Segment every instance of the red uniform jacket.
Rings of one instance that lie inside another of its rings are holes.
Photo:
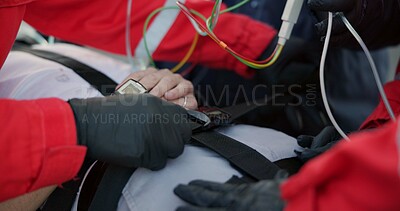
[[[68,104],[58,99],[49,99],[29,101],[0,100],[0,124],[2,128],[0,135],[0,202],[48,185],[59,184],[72,178],[76,175],[85,156],[86,147],[76,146],[76,131],[72,112]],[[125,21],[127,4],[125,0],[92,0],[88,1],[76,0],[1,0],[0,5],[0,67],[1,67],[13,43],[22,18],[43,33],[56,36],[61,39],[121,54],[125,54]],[[171,13],[164,14],[158,20],[154,19],[149,25],[148,42],[153,48],[152,55],[156,60],[175,61],[180,61],[191,45],[195,32],[191,24],[183,14],[178,12],[174,17],[172,11],[164,11]],[[234,49],[246,56],[256,59],[268,45],[276,33],[271,27],[241,15],[227,14],[221,16],[218,23],[221,27],[216,26],[215,33]],[[191,61],[208,66],[232,69],[243,76],[251,74],[246,67],[220,48],[207,37],[201,37]],[[142,36],[142,31],[145,19],[154,10],[165,5],[167,1],[163,0],[141,1],[133,1],[131,24],[132,48],[134,54],[143,55]],[[185,0],[188,6],[208,16],[214,3],[210,1]]]

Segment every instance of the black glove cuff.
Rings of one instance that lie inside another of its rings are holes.
[[[86,115],[87,103],[85,100],[81,99],[72,99],[66,102],[70,103],[69,104],[72,110],[74,115],[76,128],[77,134],[77,143],[80,145],[87,145],[87,130],[88,118]]]

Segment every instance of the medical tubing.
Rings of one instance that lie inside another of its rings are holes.
[[[193,41],[189,50],[184,57],[175,67],[171,69],[171,72],[175,73],[176,72],[180,69],[182,68],[192,55],[197,45],[199,37],[200,36],[196,33]]]
[[[219,15],[223,14],[224,13],[229,12],[238,8],[249,2],[251,0],[244,0],[224,10],[220,11],[221,3],[222,5],[222,0],[216,0],[210,18],[207,19],[207,25],[211,32],[214,29],[218,21]]]
[[[328,12],[328,24],[326,37],[324,43],[323,51],[321,56],[320,67],[319,75],[320,77],[320,81],[321,93],[324,106],[326,110],[328,116],[331,122],[340,135],[347,141],[350,141],[349,137],[345,134],[336,121],[329,106],[326,93],[324,77],[324,69],[328,48],[332,30],[332,21],[333,17],[332,12]]]
[[[152,58],[149,48],[148,48],[146,35],[148,26],[151,19],[158,13],[164,10],[179,9],[178,7],[174,6],[171,6],[167,7],[161,7],[155,10],[151,13],[149,15],[145,21],[143,29],[143,37],[144,45],[150,64],[154,67],[156,67],[154,60]],[[193,53],[196,47],[198,42],[198,38],[199,34],[195,34],[195,36],[192,43],[190,48],[184,57],[176,66],[171,69],[171,72],[177,72],[189,59]],[[192,11],[195,15],[200,17],[201,19],[205,20],[205,17],[198,13]]]
[[[216,0],[215,4],[214,5],[213,10],[212,10],[210,18],[207,21],[207,25],[211,32],[215,27],[216,25],[217,24],[220,13],[221,3],[222,5],[222,0]]]
[[[260,69],[268,67],[272,65],[277,59],[282,51],[283,45],[277,45],[275,50],[273,54],[269,57],[266,59],[262,61],[256,61],[246,57],[238,53],[232,49],[228,46],[215,35],[213,33],[210,29],[199,22],[185,6],[181,2],[177,1],[177,5],[181,8],[182,12],[190,19],[196,21],[197,25],[204,31],[208,34],[208,36],[222,48],[227,51],[240,61],[246,65],[255,69]]]
[[[392,121],[396,121],[396,118],[385,93],[384,89],[382,84],[374,61],[370,53],[370,52],[365,44],[362,39],[345,16],[344,15],[343,13],[338,13],[346,26],[360,45],[362,48],[367,58],[370,65],[379,91],[383,102],[392,120]]]
[[[131,46],[130,28],[131,18],[132,0],[128,0],[127,5],[126,21],[125,32],[125,47],[128,61],[130,65],[132,70],[133,70],[135,65],[133,60]]]

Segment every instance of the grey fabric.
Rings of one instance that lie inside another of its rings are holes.
[[[369,64],[364,53],[359,51],[354,51],[342,49],[332,49],[328,54],[327,62],[325,67],[326,73],[325,79],[327,88],[328,101],[336,119],[343,130],[348,132],[357,130],[362,123],[377,105],[379,100],[379,93]],[[372,56],[375,62],[382,80],[384,80],[388,71],[388,51],[385,49],[372,52]]]

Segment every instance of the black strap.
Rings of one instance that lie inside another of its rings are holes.
[[[237,168],[242,171],[258,180],[269,179],[273,179],[276,174],[280,168],[273,163],[258,152],[250,147],[229,137],[213,131],[207,131],[202,133],[194,134],[191,138],[203,144],[210,149],[216,152],[226,159]]]
[[[268,99],[256,100],[248,102],[243,102],[243,103],[227,107],[222,108],[221,110],[230,114],[231,116],[230,120],[232,121],[232,122],[246,114],[262,106],[264,106],[271,102],[273,98],[266,98]]]
[[[73,70],[77,74],[89,83],[105,96],[107,96],[113,93],[117,85],[117,83],[104,74],[93,68],[74,59],[52,52],[42,50],[27,48],[17,48],[18,51],[23,51],[42,58],[56,62],[65,66]]]
[[[280,168],[254,149],[236,140],[214,131],[207,131],[198,133],[192,135],[191,143],[193,144],[199,143],[216,152],[227,160],[238,170],[242,173],[254,179],[254,180],[273,179],[276,174],[280,169]],[[275,98],[270,97],[265,99],[251,101],[236,105],[219,109],[231,115],[229,122],[232,122],[251,111],[261,106],[265,106]],[[200,127],[200,125],[196,125],[196,123],[191,123],[194,124],[192,128]]]
[[[80,211],[85,211],[89,210],[89,208],[98,189],[100,183],[108,167],[108,164],[102,162],[98,164],[96,163],[91,169],[88,173],[84,182],[85,182],[80,191],[80,193],[77,206],[77,210]]]
[[[118,205],[119,200],[122,195],[122,191],[131,176],[135,170],[134,168],[128,168],[115,165],[109,165],[99,185],[92,202],[90,206],[89,211],[98,211],[103,210],[107,211],[116,210]],[[83,208],[78,210],[84,210]]]

